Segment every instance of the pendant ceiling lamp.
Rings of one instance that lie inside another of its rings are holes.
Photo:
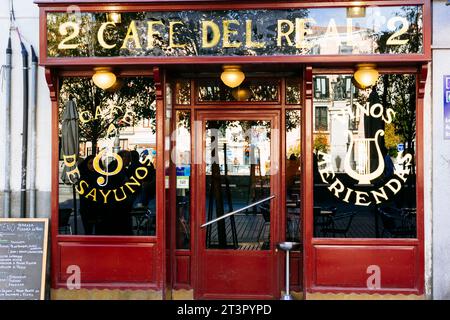
[[[238,101],[246,101],[250,98],[251,94],[251,92],[249,88],[245,87],[237,87],[232,90],[232,96]]]
[[[119,24],[121,23],[121,14],[117,12],[110,12],[108,13],[107,14],[107,21]]]
[[[223,67],[223,71],[220,77],[224,84],[232,88],[238,87],[244,80],[245,79],[245,75],[242,71],[239,65],[224,65]]]
[[[104,90],[105,90],[111,87],[115,84],[116,80],[116,76],[115,75],[109,67],[100,67],[94,69],[95,72],[92,78],[93,81],[95,85]]]
[[[361,6],[355,6],[351,7],[348,7],[347,10],[347,18],[362,18],[366,16],[366,8]]]
[[[374,86],[377,82],[379,77],[379,73],[376,68],[376,64],[358,64],[357,69],[354,74],[353,79],[354,77],[354,83],[357,87],[361,89],[365,89]]]

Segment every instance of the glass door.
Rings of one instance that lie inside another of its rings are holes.
[[[197,296],[207,298],[273,298],[278,294],[277,281],[278,273],[275,252],[275,244],[280,236],[279,227],[280,219],[278,215],[280,198],[279,159],[280,136],[279,129],[279,111],[256,112],[252,111],[199,111],[198,115],[201,125],[197,137],[197,145],[201,147],[201,160],[198,172],[198,196],[197,235],[198,289]]]

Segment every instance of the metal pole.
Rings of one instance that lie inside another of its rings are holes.
[[[7,49],[6,50],[6,65],[4,66],[5,70],[6,82],[5,105],[5,135],[4,154],[5,162],[4,169],[5,167],[4,176],[5,181],[4,190],[4,217],[9,219],[11,210],[11,201],[10,178],[10,169],[11,163],[10,156],[11,126],[11,122],[10,118],[11,112],[11,80],[12,58],[11,36],[9,36]]]
[[[218,221],[222,220],[228,217],[238,213],[244,211],[257,205],[272,199],[273,198],[275,198],[275,195],[273,195],[253,203],[244,207],[218,217],[201,225],[201,228],[203,228]]]
[[[22,163],[21,178],[20,215],[21,219],[26,217],[26,191],[27,169],[27,155],[28,133],[28,108],[29,104],[28,97],[28,88],[29,90],[28,81],[28,53],[23,43],[21,41],[21,47],[23,70],[23,120],[22,143]]]
[[[287,250],[286,253],[286,295],[289,296],[290,296],[290,287],[289,283],[290,279],[290,250]]]
[[[36,122],[37,102],[38,60],[34,50],[33,46],[31,46],[31,52],[32,58],[31,67],[30,102],[30,120],[29,124],[31,133],[30,154],[30,186],[29,184],[30,192],[30,207],[29,218],[36,218],[36,165],[37,160],[36,153]]]

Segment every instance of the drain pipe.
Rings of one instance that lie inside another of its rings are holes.
[[[28,108],[29,104],[28,97],[28,92],[29,88],[28,81],[28,53],[22,41],[21,42],[21,49],[23,69],[23,120],[22,143],[22,159],[21,182],[20,209],[20,217],[25,219],[26,215],[26,197],[27,165],[27,155],[28,133]]]
[[[4,188],[4,218],[9,218],[11,210],[11,199],[10,178],[11,156],[10,158],[11,142],[11,122],[10,118],[11,114],[11,80],[12,58],[11,34],[8,39],[8,45],[6,51],[6,63],[4,67],[5,73],[6,86],[5,101],[5,131],[4,157],[5,161],[4,170],[4,179],[5,183]]]
[[[36,164],[37,160],[36,153],[36,123],[37,101],[37,83],[38,59],[34,50],[33,46],[31,46],[31,53],[32,57],[31,62],[31,68],[30,91],[30,120],[29,125],[31,133],[30,154],[30,186],[29,184],[30,193],[29,218],[36,218]]]

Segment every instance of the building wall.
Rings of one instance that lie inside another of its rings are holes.
[[[450,140],[444,140],[443,97],[443,75],[450,75],[450,39],[449,35],[450,27],[450,6],[445,6],[446,1],[440,1],[433,1],[433,35],[432,46],[433,52],[432,83],[433,93],[432,97],[433,103],[432,114],[433,120],[433,171],[432,175],[433,183],[432,195],[433,201],[433,248],[432,252],[433,268],[433,299],[450,299],[450,274],[449,270],[450,262],[450,185]]]
[[[38,100],[36,126],[37,130],[37,169],[36,176],[37,202],[36,211],[38,217],[46,217],[50,216],[51,164],[51,106],[48,89],[44,75],[44,68],[39,67],[38,74]],[[12,48],[13,52],[12,63],[12,98],[11,121],[11,169],[9,173],[11,177],[12,200],[11,211],[12,216],[20,216],[21,153],[22,147],[22,130],[23,100],[22,61],[20,44],[17,32],[13,30],[12,37]],[[39,26],[38,22],[39,10],[32,0],[14,0],[16,24],[19,29],[26,47],[30,51],[31,44],[38,53],[39,43]],[[4,97],[7,90],[3,81],[0,90],[0,166],[0,217],[4,217],[3,192],[5,188],[4,156],[5,130],[5,101]],[[9,0],[0,0],[0,66],[6,62],[5,51],[7,46],[9,23]],[[31,52],[29,60],[31,65]]]

